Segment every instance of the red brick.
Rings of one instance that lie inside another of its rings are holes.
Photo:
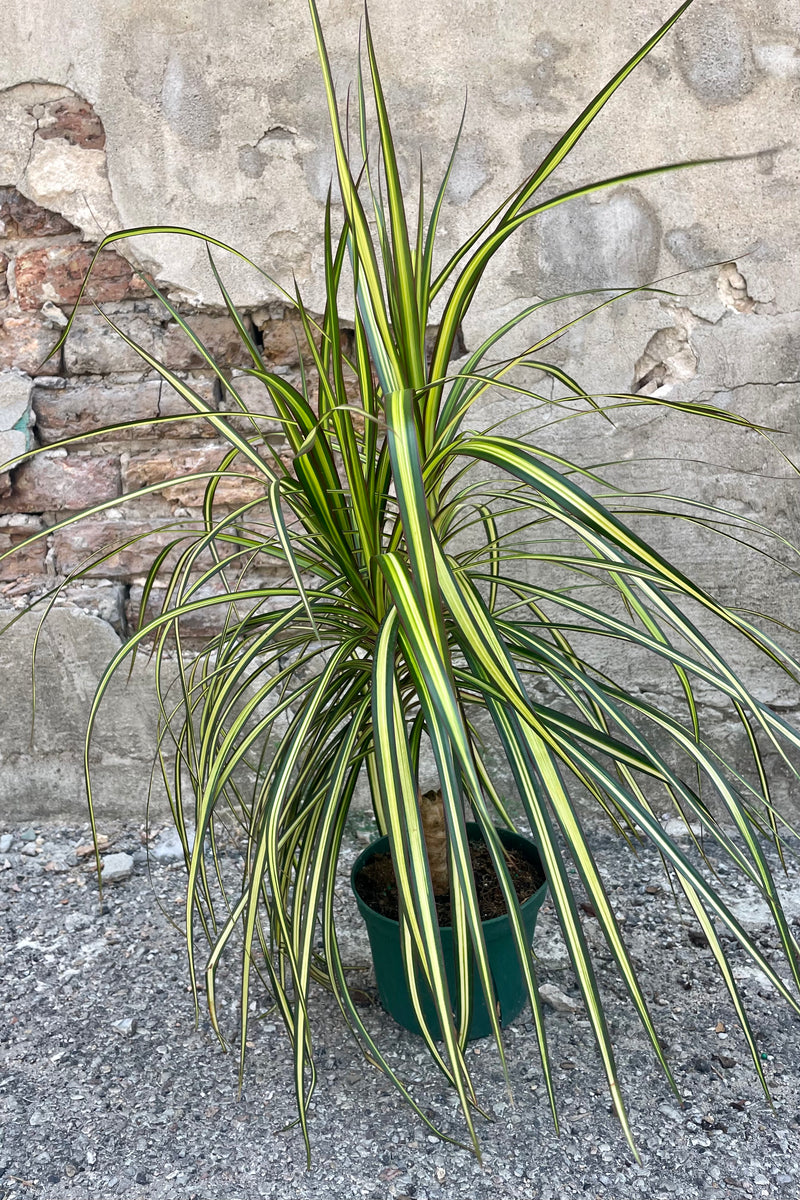
[[[200,522],[189,522],[147,510],[140,502],[138,507],[129,511],[122,507],[113,509],[101,518],[87,518],[52,535],[56,570],[59,575],[69,574],[83,564],[89,556],[120,547],[114,556],[88,571],[90,577],[125,581],[146,576],[157,553],[169,544],[186,535],[169,557],[164,570],[168,572],[170,563],[174,564],[181,552],[191,544],[191,540],[201,535],[202,529]],[[201,565],[210,566],[212,561],[209,555]]]
[[[173,451],[157,451],[133,456],[123,461],[122,472],[123,491],[127,493],[151,484],[165,483],[176,476],[197,472],[215,471],[227,451],[227,447],[218,445],[190,444],[178,447]],[[266,485],[262,477],[258,476],[254,467],[241,458],[218,485],[214,503],[225,506],[234,506],[264,497]],[[166,487],[159,493],[171,503],[192,507],[200,507],[209,478]]]
[[[77,302],[82,285],[92,262],[93,249],[82,244],[59,244],[40,247],[19,255],[16,260],[16,284],[20,308],[34,311],[47,301],[70,308]],[[143,294],[148,290],[143,281],[135,276],[128,262],[113,250],[105,250],[95,261],[82,302],[113,302]]]
[[[261,335],[262,345],[261,356],[268,368],[273,369],[277,366],[293,369],[298,369],[302,360],[308,370],[311,357],[306,334],[300,316],[291,308],[276,305],[256,310],[252,317]],[[354,354],[354,334],[348,330],[342,330],[343,351],[352,358]],[[318,348],[321,343],[321,334],[314,329],[314,338]]]
[[[7,582],[13,586],[22,581],[45,574],[45,559],[47,552],[47,539],[43,537],[26,547],[22,546],[26,539],[42,529],[42,522],[38,517],[17,515],[9,517],[0,517],[0,556],[13,547],[17,551],[9,557],[0,559],[0,581]]]
[[[124,420],[148,419],[157,416],[160,385],[158,380],[113,385],[103,382],[69,384],[65,387],[35,387],[32,393],[32,404],[36,418],[36,431],[39,442],[47,444],[89,432],[100,427]],[[115,440],[120,439],[120,434],[115,434]]]
[[[15,238],[45,237],[77,232],[73,226],[61,216],[37,205],[14,188],[0,188],[0,236]]]
[[[186,421],[179,421],[159,427],[158,437],[191,438],[219,438],[219,433],[209,421],[199,416],[196,420]],[[193,410],[188,402],[170,385],[162,381],[159,412],[161,416],[175,416],[185,414]],[[216,409],[217,405],[216,378],[189,374],[181,378],[210,405]]]
[[[62,138],[71,144],[88,149],[104,149],[106,139],[102,122],[88,101],[76,96],[72,96],[49,102],[45,106],[45,115],[40,120],[35,134],[42,139]]]
[[[250,355],[243,344],[234,324],[229,317],[210,314],[191,314],[186,314],[187,322],[220,368],[227,369],[252,365]],[[205,367],[205,361],[180,328],[172,323],[165,331],[163,359],[175,369],[191,370]],[[252,334],[252,324],[246,316],[245,323]]]
[[[67,455],[63,450],[38,456],[21,466],[12,474],[12,491],[0,503],[0,513],[24,512],[31,513],[66,510],[81,510],[95,504],[117,497],[120,493],[119,460],[113,456],[95,456],[80,453]]]
[[[102,374],[142,371],[147,368],[140,356],[125,343],[101,315],[94,312],[83,311],[78,314],[64,349],[66,373],[70,375]],[[165,311],[155,302],[139,301],[108,312],[114,323],[145,350],[174,371],[191,371],[206,368],[206,362],[179,327],[164,321]],[[219,367],[227,369],[248,365],[248,355],[229,317],[205,314],[195,314],[188,317],[188,321]]]
[[[258,324],[262,337],[262,357],[269,368],[279,365],[290,367],[299,367],[301,351],[304,360],[308,360],[307,341],[300,317],[289,310],[285,310],[278,315],[260,316]]]
[[[150,519],[129,518],[118,510],[105,515],[105,519],[87,518],[53,534],[52,538],[55,554],[55,567],[58,575],[66,575],[83,566],[88,558],[117,546],[123,547],[110,559],[91,569],[88,573],[91,577],[125,580],[135,576],[145,576],[158,550],[169,544],[178,535],[175,529],[160,531],[159,526],[169,524],[169,518],[154,516]]]
[[[36,314],[27,313],[21,314],[8,313],[0,315],[0,368],[15,367],[32,376],[56,376],[61,373],[60,354],[44,362],[57,340],[57,334],[44,318]]]

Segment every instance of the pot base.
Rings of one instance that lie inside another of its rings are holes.
[[[367,926],[381,1005],[401,1026],[418,1035],[422,1033],[413,1005],[406,980],[402,954],[399,922],[377,913],[365,903],[358,890],[357,879],[364,865],[374,856],[389,851],[389,838],[383,837],[374,842],[360,854],[351,871],[351,882],[358,906]],[[494,999],[502,1026],[509,1024],[521,1011],[527,999],[527,992],[514,941],[508,916],[504,915],[482,923],[494,989]],[[472,1002],[468,1041],[491,1035],[491,1024],[481,986],[473,962],[471,972],[471,998]],[[532,943],[536,918],[548,888],[546,883],[520,905],[528,944]],[[517,851],[541,869],[538,851],[530,840],[505,829],[498,829],[499,836],[504,845]],[[440,927],[444,963],[451,996],[456,995],[456,977],[452,927]],[[434,1003],[428,987],[421,983],[420,988],[423,1013],[430,1029],[438,1029]],[[469,840],[480,840],[479,827],[474,823],[467,823]]]

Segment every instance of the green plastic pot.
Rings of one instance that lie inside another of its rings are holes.
[[[381,1006],[404,1028],[421,1036],[421,1030],[413,1006],[405,976],[401,947],[399,922],[380,914],[366,904],[358,892],[357,879],[363,867],[376,855],[389,852],[389,838],[382,837],[369,845],[356,859],[351,872],[351,884],[358,906],[367,926]],[[482,922],[501,1025],[506,1026],[520,1013],[527,1000],[527,991],[515,946],[509,918],[505,915]],[[468,1036],[469,1041],[491,1034],[491,1023],[474,962],[471,971],[471,992],[472,1008]],[[498,829],[499,838],[507,848],[516,850],[542,870],[539,855],[534,842],[509,830]],[[532,944],[537,914],[546,896],[546,882],[520,906],[528,944]],[[440,927],[444,961],[451,997],[457,993],[452,927]],[[430,1028],[439,1029],[433,999],[424,983],[420,988],[423,1011]],[[481,840],[478,825],[467,823],[469,840]]]

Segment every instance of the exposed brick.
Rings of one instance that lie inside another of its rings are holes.
[[[77,302],[81,287],[92,262],[93,250],[82,244],[63,245],[59,244],[40,247],[19,255],[16,260],[16,283],[19,305],[24,310],[36,310],[47,300],[60,305],[72,306]],[[147,292],[146,285],[133,272],[128,262],[114,250],[106,250],[100,254],[94,264],[83,302],[113,302]]]
[[[87,519],[54,533],[52,537],[55,554],[55,567],[58,575],[67,575],[83,566],[90,557],[107,551],[114,547],[121,547],[114,556],[88,571],[89,577],[125,580],[137,575],[145,575],[156,553],[176,537],[176,532],[158,531],[159,524],[166,524],[166,520],[126,519],[125,514],[115,513],[107,515],[106,519]]]
[[[51,101],[45,105],[45,115],[38,121],[37,136],[43,139],[62,138],[71,144],[88,149],[104,149],[106,139],[102,123],[89,102],[79,97],[73,96]]]
[[[222,579],[218,575],[206,582],[192,595],[192,599],[208,599],[219,596],[220,602],[198,610],[181,618],[180,628],[182,641],[189,647],[202,645],[221,631],[228,615],[228,606],[223,598],[226,592]],[[126,607],[127,627],[132,631],[138,627],[144,585],[134,584],[130,589]],[[144,617],[145,622],[151,620],[160,615],[164,597],[164,589],[154,588],[151,593]],[[247,583],[248,588],[262,584],[274,586],[286,572],[273,572],[260,578],[258,583],[252,580]],[[240,619],[249,608],[255,608],[258,600],[237,604],[237,615]],[[228,587],[232,589],[238,585],[236,575],[232,572],[228,580]]]
[[[159,427],[158,437],[203,438],[219,437],[218,431],[203,417],[190,421],[180,421]],[[161,380],[160,416],[178,416],[193,411],[189,403],[170,385]],[[194,374],[187,374],[183,379],[196,393],[210,405],[217,409],[216,378]]]
[[[153,380],[126,384],[112,384],[104,381],[74,384],[59,388],[45,387],[34,387],[32,398],[38,439],[44,444],[79,435],[122,420],[148,419],[158,415],[159,381]]]
[[[64,348],[65,367],[68,375],[105,374],[146,370],[142,359],[117,334],[99,313],[79,312]],[[147,302],[136,303],[110,312],[111,319],[128,336],[172,370],[187,371],[202,369],[207,364],[177,324],[162,322],[163,310]],[[249,357],[230,317],[205,314],[192,314],[187,319],[196,334],[220,367],[226,369],[247,366]]]
[[[95,504],[117,497],[120,493],[120,474],[118,458],[109,455],[97,456],[82,453],[67,455],[63,450],[39,455],[13,472],[11,493],[0,501],[0,513],[22,512],[33,513],[64,510],[81,510]]]
[[[60,355],[44,362],[57,340],[57,334],[41,315],[29,313],[0,314],[0,368],[16,368],[31,376],[56,376],[60,374]]]
[[[229,448],[220,445],[184,444],[172,451],[157,451],[123,458],[122,469],[123,492],[129,492],[148,485],[166,482],[176,476],[196,472],[214,471]],[[256,474],[256,468],[240,457],[228,476],[219,483],[215,497],[215,504],[233,506],[264,497],[265,481]],[[200,507],[209,478],[172,486],[166,486],[161,494],[172,503],[192,507]]]
[[[288,367],[299,367],[301,359],[301,351],[304,359],[308,358],[306,336],[299,316],[289,310],[276,315],[261,310],[256,316],[257,324],[262,336],[262,356],[269,369],[279,364]]]
[[[253,321],[261,336],[262,344],[261,355],[269,370],[279,366],[290,369],[298,369],[302,360],[307,369],[311,358],[306,334],[299,314],[291,308],[272,305],[254,310]],[[341,330],[343,350],[349,357],[353,358],[355,345],[353,331]],[[321,343],[321,334],[314,329],[314,339],[318,348]]]
[[[42,576],[45,572],[45,559],[47,552],[47,539],[43,537],[27,547],[23,547],[23,542],[42,528],[42,521],[38,517],[15,514],[10,516],[0,516],[0,555],[13,548],[16,552],[9,557],[0,559],[0,581],[14,585],[31,577]]]
[[[160,416],[172,416],[190,411],[188,404],[168,385],[156,378],[139,382],[117,384],[103,380],[68,384],[62,388],[39,387],[34,389],[32,401],[37,423],[37,434],[43,445],[121,422],[146,420]],[[203,437],[218,436],[212,426],[201,418],[118,432],[112,436],[115,442],[129,442],[134,439]],[[194,376],[187,381],[209,404],[214,402],[215,389],[212,379]]]
[[[156,554],[186,532],[186,537],[168,558],[165,570],[202,530],[199,524],[150,513],[146,510],[132,511],[120,508],[105,514],[103,519],[88,518],[54,533],[52,537],[55,554],[55,567],[58,575],[66,575],[82,566],[90,556],[118,548],[113,556],[88,571],[89,577],[125,581],[146,576]],[[212,565],[209,557],[204,566]]]
[[[187,314],[187,320],[196,335],[202,342],[219,367],[226,369],[251,365],[250,357],[240,338],[235,326],[228,316],[220,316],[209,314]],[[206,366],[205,361],[192,345],[178,325],[170,324],[165,331],[163,357],[165,362],[174,369],[195,370]],[[249,320],[245,317],[245,323],[249,326]]]
[[[255,426],[262,435],[284,434],[283,422],[277,419],[275,406],[267,387],[258,379],[252,376],[236,374],[230,381],[238,396],[249,412],[260,415]],[[243,433],[250,434],[254,432],[254,424],[246,417],[230,417],[232,425]],[[221,407],[227,412],[236,412],[238,407],[234,398],[223,389]]]
[[[0,237],[17,238],[45,237],[77,232],[71,224],[58,214],[45,209],[36,204],[12,187],[0,188]]]

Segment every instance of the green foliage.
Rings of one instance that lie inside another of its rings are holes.
[[[760,1059],[719,935],[733,937],[798,1012],[798,1000],[707,880],[706,846],[734,865],[768,903],[796,986],[799,952],[778,898],[763,839],[780,844],[784,835],[767,787],[761,746],[787,759],[800,735],[756,697],[703,631],[711,620],[734,630],[792,676],[799,664],[742,615],[720,604],[656,551],[622,520],[626,497],[589,472],[523,440],[467,429],[472,407],[494,387],[541,406],[548,402],[520,381],[531,368],[558,381],[565,415],[636,404],[690,405],[638,396],[593,397],[542,357],[561,327],[513,359],[492,359],[502,338],[532,314],[530,307],[498,330],[451,375],[458,332],[492,257],[515,230],[568,199],[685,163],[609,179],[539,200],[540,190],[614,92],[688,7],[684,4],[592,101],[530,176],[441,267],[437,262],[437,227],[450,167],[427,219],[421,183],[414,229],[403,192],[369,24],[357,99],[360,150],[349,155],[316,8],[311,11],[328,98],[344,218],[337,234],[330,199],[324,217],[326,308],[319,321],[293,296],[305,335],[306,380],[300,389],[268,369],[228,296],[214,255],[232,248],[192,230],[171,231],[204,241],[226,306],[294,453],[290,464],[271,456],[261,421],[167,298],[150,285],[224,386],[228,411],[221,414],[128,336],[120,334],[228,442],[229,454],[207,478],[202,529],[177,531],[175,543],[154,558],[141,611],[166,577],[165,601],[110,663],[91,709],[87,751],[99,706],[114,674],[148,641],[164,725],[158,755],[187,861],[186,942],[197,1004],[198,942],[208,938],[205,978],[208,1005],[217,1034],[216,980],[226,946],[241,953],[241,1055],[244,1060],[252,972],[265,973],[290,1042],[302,1134],[315,1081],[311,1033],[313,981],[330,988],[368,1060],[383,1069],[413,1105],[350,997],[333,915],[336,872],[348,810],[360,776],[368,779],[378,830],[389,835],[399,889],[405,966],[413,995],[423,980],[432,990],[444,1042],[425,1037],[432,1058],[458,1092],[470,1139],[478,1150],[472,1114],[479,1110],[464,1049],[470,1006],[462,995],[457,1024],[446,980],[417,800],[422,747],[432,748],[444,800],[457,960],[462,983],[473,955],[492,1014],[491,981],[464,828],[471,815],[483,832],[506,897],[527,987],[554,1120],[556,1105],[535,968],[495,826],[514,823],[495,786],[480,728],[493,728],[542,855],[554,903],[619,1119],[631,1142],[608,1028],[569,867],[573,864],[653,1050],[673,1082],[645,998],[579,817],[575,797],[588,794],[627,840],[651,840],[705,932],[765,1085]],[[676,673],[687,704],[682,718],[657,709],[593,666],[591,650],[612,641],[621,657],[634,648]],[[752,746],[754,780],[746,781],[714,751],[696,693],[698,681],[726,700]],[[246,866],[237,892],[223,879],[215,836],[231,813],[247,836]],[[245,466],[263,480],[263,496],[230,512],[216,502],[220,482]],[[655,795],[704,829],[704,842],[689,854],[667,835],[654,809]],[[219,630],[198,653],[184,650],[183,622],[207,607],[221,613]],[[270,589],[251,581],[264,563],[284,565],[286,582]],[[368,90],[377,123],[379,152],[367,157]],[[722,410],[693,405],[696,418],[748,423]],[[585,598],[587,583],[601,584],[610,598],[602,607]],[[425,349],[435,300],[441,312],[432,349]],[[170,231],[131,229],[106,237],[103,247],[146,232]],[[167,686],[166,661],[178,659],[178,683]],[[198,829],[193,849],[185,833],[189,821]],[[658,497],[638,509],[659,512]]]

